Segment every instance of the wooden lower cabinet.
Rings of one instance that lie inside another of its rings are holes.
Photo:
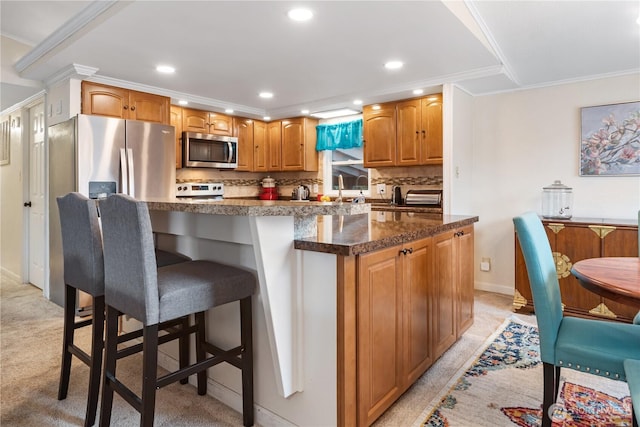
[[[638,225],[632,220],[608,220],[592,218],[576,218],[568,220],[542,219],[556,264],[556,268],[559,281],[563,307],[565,315],[630,322],[638,311],[640,306],[622,304],[599,296],[583,288],[570,272],[572,265],[582,259],[600,257],[625,256],[638,256]],[[515,239],[515,285],[514,308],[520,312],[530,313],[534,311],[533,300],[523,256],[516,234]]]
[[[356,305],[356,401],[358,426],[369,426],[387,409],[427,370],[440,355],[450,347],[473,322],[473,225],[362,255],[357,258]]]

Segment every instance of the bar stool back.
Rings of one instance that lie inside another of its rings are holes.
[[[253,274],[241,269],[209,261],[192,261],[156,269],[151,224],[147,205],[128,196],[117,194],[109,197],[100,204],[103,229],[105,269],[106,338],[100,425],[109,426],[115,391],[141,414],[141,426],[153,426],[156,390],[173,382],[197,373],[198,394],[206,394],[207,385],[206,368],[225,361],[242,370],[243,422],[245,426],[253,425],[253,390],[251,296],[255,292],[256,282]],[[158,323],[194,313],[195,319],[191,331],[196,334],[196,361],[193,365],[157,378]],[[119,358],[116,343],[116,314],[119,310],[143,323],[143,360],[141,397],[137,395],[116,376],[116,363]],[[241,316],[240,346],[226,351],[206,342],[205,311],[213,307],[239,300]],[[206,358],[206,352],[213,356]]]

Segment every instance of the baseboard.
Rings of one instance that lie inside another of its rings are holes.
[[[209,378],[207,379],[207,394],[233,409],[241,414],[242,412],[242,396],[229,388]],[[255,423],[265,427],[295,427],[295,425],[274,413],[254,403],[255,413],[254,412]],[[158,356],[158,365],[170,371],[174,371],[179,368],[179,364],[177,360],[159,351]],[[197,386],[195,375],[189,378],[189,385]]]
[[[500,285],[494,283],[490,283],[475,281],[474,284],[474,288],[478,290],[491,292],[498,293],[506,295],[513,296],[515,291],[513,286]]]
[[[0,267],[0,273],[7,276],[11,279],[17,282],[21,282],[21,277],[13,272],[9,270],[8,270],[4,267]]]

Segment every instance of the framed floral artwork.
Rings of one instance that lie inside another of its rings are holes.
[[[640,175],[640,101],[581,108],[580,176],[615,176]]]

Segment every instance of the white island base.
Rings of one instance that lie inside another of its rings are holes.
[[[338,424],[336,392],[337,388],[337,299],[336,294],[337,270],[336,255],[294,249],[294,216],[255,216],[215,215],[169,211],[150,211],[158,248],[179,252],[196,259],[204,259],[242,267],[256,272],[259,288],[253,300],[254,386],[256,424],[265,425],[333,426]],[[222,348],[232,348],[239,344],[240,321],[238,303],[234,302],[209,310],[207,317],[207,334],[210,341]],[[242,407],[240,370],[223,363],[208,370],[208,394],[240,412]],[[158,363],[172,371],[178,367],[176,342],[161,346]],[[195,385],[195,376],[191,380]]]

